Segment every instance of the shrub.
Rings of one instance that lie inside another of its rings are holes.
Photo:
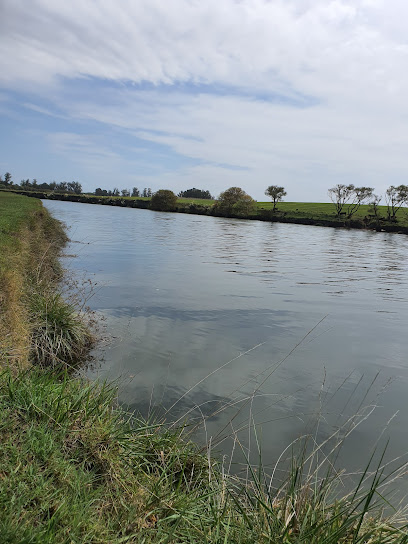
[[[255,208],[255,201],[242,189],[238,187],[231,187],[220,194],[218,201],[215,205],[215,209],[220,212],[227,215],[231,214],[243,216],[253,212]]]
[[[158,211],[173,211],[176,209],[177,197],[173,191],[161,189],[154,193],[151,199],[150,204],[150,209]]]

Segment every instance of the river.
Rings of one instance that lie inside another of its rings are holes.
[[[325,440],[354,414],[361,414],[363,421],[347,439],[340,459],[349,471],[365,465],[372,447],[381,436],[380,445],[390,436],[389,457],[408,452],[408,412],[406,408],[408,389],[408,237],[404,235],[167,213],[47,200],[44,206],[70,227],[71,242],[63,263],[78,277],[90,278],[96,284],[89,306],[105,319],[106,346],[97,353],[98,362],[86,373],[92,378],[117,379],[120,400],[128,409],[163,416],[170,421],[188,416],[190,422],[201,422],[199,440],[211,441],[213,448],[239,462],[238,445],[229,436],[238,437],[243,449],[256,455],[257,441],[261,443],[264,463],[272,463],[293,440],[312,429],[319,418],[318,440]]]

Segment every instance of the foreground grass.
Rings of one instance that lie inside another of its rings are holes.
[[[108,384],[92,384],[71,375],[69,371],[83,356],[87,334],[81,315],[58,292],[58,280],[62,276],[56,259],[65,239],[61,228],[34,199],[0,194],[0,209],[5,210],[0,235],[2,281],[10,277],[18,287],[12,298],[8,297],[4,282],[0,283],[3,315],[13,313],[14,320],[2,318],[0,364],[0,543],[147,543],[297,543],[334,544],[339,543],[408,544],[407,519],[403,512],[393,510],[387,498],[385,484],[406,473],[406,467],[387,466],[381,457],[372,468],[373,458],[349,492],[345,491],[343,474],[337,472],[334,463],[339,442],[309,447],[306,442],[272,472],[286,475],[278,480],[261,466],[248,468],[250,480],[246,482],[227,474],[208,452],[203,453],[190,441],[184,429],[172,430],[163,422],[154,422],[127,416],[116,404],[116,389]],[[22,351],[16,351],[9,340],[18,341],[21,335],[28,343]],[[384,515],[384,508],[392,513],[392,518]]]
[[[268,479],[263,480],[262,469],[252,472],[253,484],[246,484],[226,474],[183,436],[183,431],[167,431],[165,426],[127,417],[115,404],[116,390],[110,386],[93,384],[43,371],[27,371],[14,376],[7,369],[0,374],[0,543],[152,543],[167,542],[250,543],[255,542],[288,543],[408,543],[407,526],[382,516],[381,511],[386,504],[381,487],[385,479],[381,466],[373,474],[363,473],[361,481],[350,494],[340,496],[337,488],[343,480],[327,463],[321,474],[310,468],[310,463],[305,455],[292,464],[283,483],[269,490]]]
[[[339,498],[336,488],[341,482],[340,476],[325,467],[323,477],[312,471],[305,455],[289,469],[287,479],[278,487],[270,490],[258,471],[253,470],[253,485],[247,484],[223,474],[221,468],[184,438],[182,431],[168,432],[164,426],[128,417],[115,406],[116,390],[110,386],[93,384],[43,371],[27,371],[15,377],[7,370],[0,373],[0,541],[10,543],[154,543],[165,542],[250,543],[254,542],[289,543],[408,543],[407,526],[393,527],[392,520],[381,517],[381,508],[387,505],[381,494],[384,477],[380,466],[373,474],[365,473],[351,494]]]

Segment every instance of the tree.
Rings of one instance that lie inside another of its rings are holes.
[[[119,196],[120,194],[119,189],[115,187],[112,192],[112,196]]]
[[[254,213],[256,207],[256,203],[254,199],[248,195],[244,194],[241,199],[232,206],[232,214],[239,216],[247,216],[250,214]]]
[[[176,209],[177,197],[173,191],[161,189],[154,193],[151,198],[150,205],[150,209],[158,211],[172,211]]]
[[[148,195],[147,194],[147,188],[144,188],[142,194],[142,195],[145,199]]]
[[[336,209],[336,213],[338,217],[343,214],[346,214],[348,220],[352,218],[352,217],[357,211],[361,205],[365,203],[374,196],[373,193],[374,189],[370,187],[356,187],[352,184],[347,185],[339,184],[329,190],[328,193],[330,198],[335,205]]]
[[[75,181],[73,181],[68,183],[67,184],[67,192],[77,194],[81,194],[82,192],[82,186],[79,182]]]
[[[59,183],[56,186],[56,191],[60,193],[64,193],[68,192],[68,186],[67,182],[64,181]]]
[[[396,215],[398,211],[403,205],[408,203],[408,185],[399,185],[398,187],[390,186],[387,190],[385,194],[385,198],[387,206],[387,211],[388,219],[392,221],[396,221]]]
[[[130,195],[130,191],[127,189],[123,189],[121,192],[123,197],[129,197]]]
[[[8,172],[6,172],[4,176],[4,180],[3,182],[5,186],[11,186],[12,184],[12,175]]]
[[[340,216],[345,205],[350,199],[353,194],[354,189],[354,185],[350,184],[350,185],[339,184],[334,187],[328,190],[329,196],[336,208],[336,212],[337,216]]]
[[[131,196],[134,197],[138,197],[140,196],[140,192],[138,188],[137,187],[133,187]]]
[[[178,193],[178,197],[183,198],[207,199],[214,199],[208,190],[202,190],[194,188],[192,188]]]
[[[379,205],[383,197],[373,194],[372,193],[371,198],[371,199],[368,203],[370,207],[369,210],[373,214],[377,221],[378,223],[380,219],[379,210]]]
[[[238,187],[231,187],[220,194],[217,202],[215,208],[223,213],[228,214],[234,213],[238,215],[246,215],[255,209],[255,201],[242,189]]]
[[[151,188],[148,188],[147,191],[147,197],[152,197],[152,192]]]
[[[275,211],[277,202],[278,202],[282,201],[284,196],[286,196],[287,193],[283,187],[275,185],[270,185],[265,191],[265,195],[268,196],[272,199],[273,203],[273,211]]]
[[[347,207],[347,218],[350,219],[357,211],[361,205],[368,201],[373,195],[374,188],[368,187],[354,187],[351,197],[351,201]]]

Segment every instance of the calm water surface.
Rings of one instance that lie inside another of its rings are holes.
[[[120,401],[143,414],[171,409],[167,417],[175,420],[188,413],[190,418],[206,419],[200,437],[212,440],[220,451],[231,452],[231,440],[219,440],[237,430],[244,445],[254,451],[254,434],[247,430],[248,422],[257,424],[265,462],[273,462],[289,443],[307,430],[320,412],[319,438],[325,438],[362,405],[378,405],[373,414],[349,437],[341,459],[348,469],[355,469],[367,460],[367,453],[383,431],[382,440],[391,436],[390,457],[408,451],[408,362],[408,237],[403,235],[216,218],[62,202],[44,202],[47,208],[70,227],[71,244],[64,264],[78,273],[84,273],[98,284],[90,305],[105,317],[110,340],[101,362],[89,375],[120,380]]]

